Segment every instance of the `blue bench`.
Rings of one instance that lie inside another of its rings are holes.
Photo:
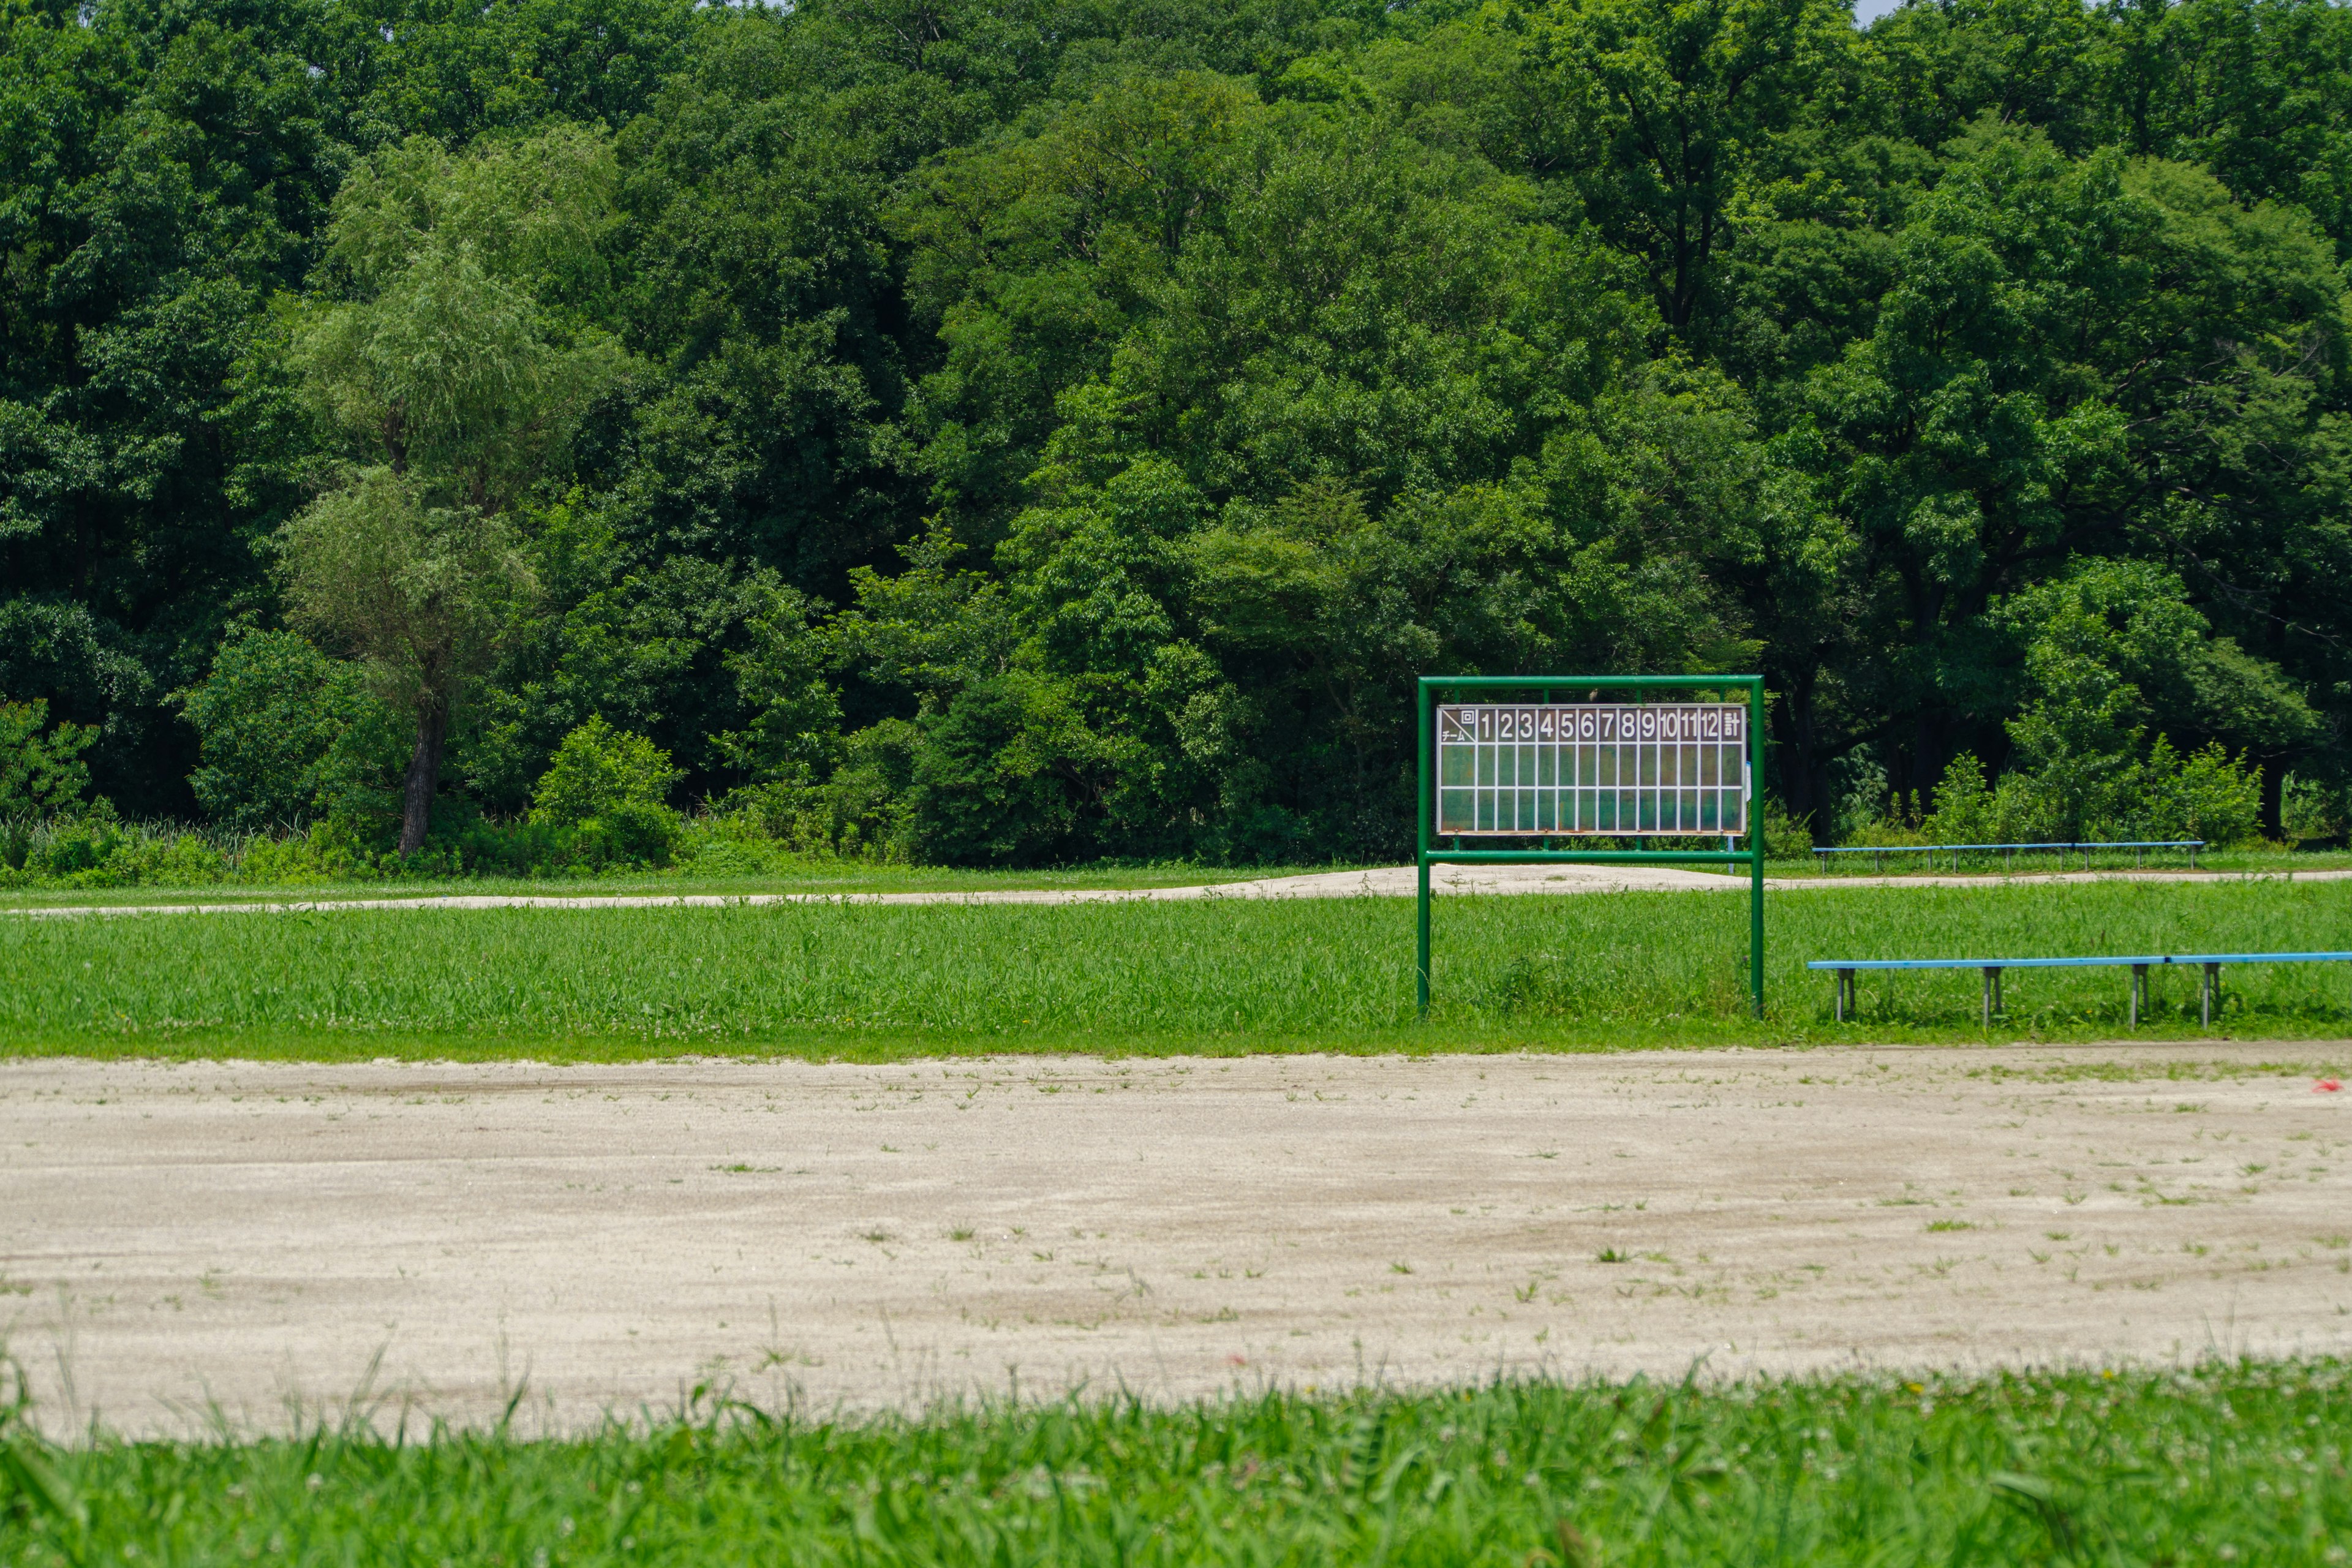
[[[2089,868],[2091,851],[2134,849],[2136,866],[2144,866],[2147,850],[2187,849],[2190,868],[2195,869],[2198,850],[2207,846],[2204,840],[2175,841],[2132,841],[1911,845],[1814,847],[1822,874],[1826,875],[1830,855],[1869,855],[1875,857],[1875,869],[1883,874],[1886,856],[1916,852],[1927,855],[1928,871],[1933,872],[1935,857],[1939,850],[1952,853],[1954,871],[1958,870],[1960,853],[2002,853],[2005,870],[2013,868],[2014,854],[2019,851],[2046,850],[2058,852],[2063,870],[2065,852],[2081,850],[2085,855],[2085,869]]]
[[[1981,970],[1983,976],[1983,1022],[1988,1028],[1993,1013],[2001,1010],[2001,972],[2011,969],[2130,966],[2133,972],[2129,1025],[2136,1029],[2145,1000],[2147,972],[2152,966],[2201,965],[2200,1006],[2202,1023],[2210,1028],[2221,964],[2334,962],[2352,962],[2352,952],[2302,952],[2181,954],[2063,958],[1879,960],[1831,960],[1808,962],[1809,970],[1835,972],[1837,987],[1836,1018],[1843,1023],[1854,998],[1855,974],[1861,971]]]

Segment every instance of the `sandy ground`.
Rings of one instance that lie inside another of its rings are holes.
[[[444,894],[425,897],[206,904],[78,905],[0,910],[0,914],[50,918],[105,915],[518,908],[597,909],[821,902],[890,904],[1039,904],[1286,898],[1408,897],[1416,893],[1416,868],[1402,866],[1157,889],[926,890],[880,893],[781,893],[612,895]],[[1442,865],[1432,869],[1433,891],[1444,894],[1547,894],[1633,890],[1745,890],[1748,876],[1664,867],[1619,865],[1532,864],[1528,865]],[[1767,878],[1770,890],[1864,887],[1979,887],[2009,883],[2072,883],[2107,880],[2190,882],[2274,879],[2316,881],[2352,879],[2352,868],[2270,873],[2109,870],[1988,876],[1857,876]]]
[[[914,1407],[941,1395],[1129,1389],[1160,1399],[1255,1387],[1483,1380],[1499,1372],[1713,1373],[2352,1352],[2352,1094],[2314,1092],[2343,1046],[2198,1046],[1650,1053],[1621,1056],[1127,1061],[1016,1059],[879,1068],[698,1061],[631,1067],[177,1065],[37,1060],[0,1063],[0,1329],[36,1382],[46,1426],[172,1434],[220,1416],[252,1430],[364,1395],[387,1425],[406,1410],[481,1421],[519,1388],[526,1430],[677,1405],[699,1381],[804,1408]]]

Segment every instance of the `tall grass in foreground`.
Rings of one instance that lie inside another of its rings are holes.
[[[622,1054],[676,1048],[809,1048],[829,1053],[1070,1046],[1101,1049],[1240,1048],[1299,1040],[1328,1047],[1393,1049],[1425,1044],[1978,1036],[1978,977],[1969,971],[1871,983],[1860,1023],[1831,1026],[1829,981],[1801,968],[1812,957],[2053,954],[2341,946],[2352,930],[2352,884],[2108,885],[1821,889],[1769,900],[1769,1019],[1746,1018],[1747,906],[1738,895],[1706,892],[1444,899],[1437,904],[1436,1008],[1430,1026],[1414,1021],[1411,901],[1380,899],[1024,906],[786,906],[677,909],[432,910],[0,920],[0,1043],[18,1049],[119,1047],[374,1053],[411,1037],[439,1047]],[[2352,1026],[2352,964],[2230,970],[2219,1029],[2310,1036]],[[2127,971],[2013,973],[2000,1035],[2110,1033],[2123,1026]],[[2158,975],[2149,1032],[2196,1032],[2194,974]]]
[[[247,1444],[97,1444],[70,1452],[18,1447],[47,1484],[0,1494],[0,1561],[14,1562],[633,1563],[1325,1564],[1483,1565],[1781,1564],[2343,1563],[2352,1539],[2347,1370],[2336,1361],[2210,1366],[2192,1373],[1757,1382],[1730,1387],[1521,1384],[1424,1395],[1256,1396],[1165,1411],[1122,1400],[846,1424],[736,1409],[566,1441],[439,1433],[400,1442],[353,1431]]]

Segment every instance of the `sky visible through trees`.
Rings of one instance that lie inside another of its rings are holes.
[[[1850,11],[1833,1],[809,0],[791,10],[655,0],[16,0],[0,39],[0,815],[93,808],[258,828],[319,822],[391,853],[485,816],[522,823],[552,775],[654,780],[645,810],[711,801],[793,845],[992,865],[1150,854],[1240,861],[1391,856],[1411,841],[1414,676],[1762,669],[1772,807],[1825,839],[1921,813],[1948,831],[2023,836],[2341,833],[2352,655],[2352,407],[2344,302],[2352,235],[2352,14],[2315,0],[1961,0]]]

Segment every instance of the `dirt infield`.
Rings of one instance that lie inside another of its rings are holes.
[[[1165,1398],[1252,1385],[1481,1380],[1500,1372],[1717,1373],[2352,1351],[2352,1093],[2315,1092],[2314,1075],[2351,1057],[2341,1046],[1657,1052],[1628,1056],[1126,1061],[1018,1059],[877,1068],[696,1061],[637,1067],[154,1065],[41,1060],[0,1064],[0,1330],[41,1391],[46,1426],[180,1433],[217,1410],[237,1427],[269,1427],[366,1391],[387,1425],[402,1407],[482,1421],[519,1388],[525,1430],[677,1403],[699,1382],[805,1408],[913,1406],[943,1394],[1126,1388]]]

